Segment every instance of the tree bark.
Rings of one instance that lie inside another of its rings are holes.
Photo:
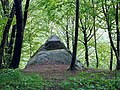
[[[25,29],[27,18],[29,5],[30,0],[26,0],[26,3],[24,13],[24,27]]]
[[[118,50],[116,48],[112,39],[112,35],[111,35],[111,24],[109,18],[110,18],[110,16],[108,12],[109,9],[107,6],[105,6],[106,8],[104,8],[104,6],[103,6],[103,2],[102,2],[102,9],[103,9],[103,12],[106,20],[106,23],[107,23],[108,35],[109,35],[109,39],[110,39],[110,44],[115,54],[117,60],[116,70],[120,70],[120,59],[119,59]],[[119,19],[116,16],[117,20]],[[117,10],[117,7],[116,7],[116,10]],[[105,10],[105,9],[107,9]],[[106,2],[105,2],[106,3]],[[106,5],[106,4],[105,4]],[[117,5],[118,6],[118,5]],[[117,13],[116,13],[117,14]]]
[[[77,51],[77,47],[78,35],[79,21],[79,0],[76,0],[76,20],[75,33],[75,41],[73,47],[72,59],[70,67],[70,70],[75,70],[76,68],[75,67],[76,55]]]
[[[93,18],[93,25],[94,29],[93,27],[94,31],[94,39],[95,45],[94,43],[95,49],[96,60],[97,64],[96,62],[96,68],[98,68],[99,64],[98,55],[97,51],[98,53],[97,48],[97,43],[96,36],[96,32],[95,23],[96,25],[95,18],[96,20],[95,11],[94,0],[92,0],[93,8],[93,15],[94,13]]]
[[[13,49],[14,39],[15,37],[16,25],[13,25],[11,35],[10,42],[8,48],[8,55],[9,53],[8,64],[7,65],[9,66],[11,62],[12,55],[13,51],[12,53]]]
[[[88,67],[89,67],[89,63],[88,52],[88,45],[87,41],[88,43],[87,39],[87,35],[86,30],[85,28],[83,32],[84,36],[84,40],[85,52],[85,58],[87,66]]]
[[[14,0],[16,13],[16,19],[17,29],[16,38],[14,50],[12,61],[10,65],[11,66],[9,67],[14,69],[19,67],[19,65],[21,53],[22,46],[23,36],[24,31],[23,26],[22,10],[22,7],[21,0]]]
[[[119,16],[118,7],[118,3],[117,1],[116,8],[116,26],[117,38],[117,49],[118,57],[119,59],[117,59],[117,63],[116,68],[118,70],[120,70],[120,44],[119,45],[120,41],[120,37],[119,26]]]
[[[98,54],[97,47],[96,34],[97,33],[94,33],[95,46],[95,50],[96,58],[97,63],[96,64],[96,68],[98,68],[99,64]],[[93,31],[95,32],[97,31]]]
[[[88,46],[86,42],[85,45],[85,58],[87,66],[88,67],[89,67],[89,63],[88,52]]]
[[[72,34],[71,32],[72,36],[72,47],[74,43],[74,30],[75,24],[74,23],[74,19],[72,19]]]
[[[11,64],[10,63],[10,68],[13,68],[14,69],[19,67],[20,58],[21,54],[22,45],[23,39],[24,31],[26,24],[28,11],[29,5],[30,0],[26,0],[26,3],[24,13],[24,22],[22,19],[22,7],[21,0],[14,0],[15,5],[16,9],[16,13],[17,27],[16,39],[15,44],[14,52]]]
[[[67,19],[66,31],[66,37],[67,49],[69,50],[70,49],[69,46],[69,39],[68,26],[68,21]]]
[[[10,15],[8,18],[7,24],[6,25],[4,29],[3,35],[0,47],[0,68],[2,64],[2,58],[4,54],[4,49],[6,40],[8,36],[9,30],[12,23],[15,12],[15,6],[13,5]]]
[[[113,51],[111,47],[110,50],[111,48],[111,53],[110,64],[110,70],[112,70],[113,62]]]

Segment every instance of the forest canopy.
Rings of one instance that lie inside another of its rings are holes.
[[[20,68],[24,68],[29,59],[39,48],[51,35],[55,35],[59,36],[66,46],[72,52],[73,50],[74,38],[76,19],[76,1],[74,0],[21,0],[15,0],[16,2],[12,0],[1,0],[0,5],[0,43],[0,66],[6,68],[11,66],[15,64],[14,60],[18,60],[16,59],[21,56],[20,61],[19,59],[17,65],[18,64]],[[79,15],[78,22],[79,20],[77,47],[77,56],[81,62],[82,62],[85,67],[97,68],[114,70],[115,69],[120,69],[120,53],[119,55],[120,49],[120,35],[119,31],[120,27],[120,1],[118,0],[79,0]],[[16,50],[20,51],[19,55],[15,52],[19,52]],[[21,45],[21,49],[17,49],[20,48]],[[18,57],[14,56],[18,55]]]

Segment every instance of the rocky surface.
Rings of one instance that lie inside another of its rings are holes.
[[[65,46],[61,41],[56,35],[54,35],[52,36],[48,39],[44,45],[43,44],[41,48],[40,46],[40,48],[28,62],[26,66],[26,68],[32,65],[51,65],[49,64],[54,65],[52,64],[57,65],[62,65],[60,64],[65,65],[70,65],[72,58],[72,57],[71,53],[67,50]],[[79,60],[76,60],[76,68],[79,69],[83,69],[83,66]]]
[[[40,64],[70,64],[71,58],[71,56],[66,50],[62,49],[58,49],[60,50],[55,50],[45,51],[41,51],[37,53],[34,57],[30,59],[27,65]]]
[[[39,50],[39,51],[50,50],[64,49],[67,49],[64,44],[60,39],[58,36],[54,35],[53,35],[45,42],[44,46],[43,44],[42,46]]]

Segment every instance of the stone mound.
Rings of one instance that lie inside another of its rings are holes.
[[[46,44],[41,45],[43,46],[38,49],[38,50],[28,62],[26,66],[26,68],[32,65],[47,65],[51,64],[52,66],[52,64],[61,65],[70,65],[72,57],[71,53],[70,52],[61,41],[56,35],[52,35],[45,43]],[[77,61],[76,59],[76,67],[80,69],[84,68],[83,67],[83,66],[78,59]]]
[[[43,51],[38,52],[32,59],[32,61],[31,59],[28,63],[28,65],[37,64],[70,64],[71,55],[65,50],[63,49],[59,49],[57,50]]]

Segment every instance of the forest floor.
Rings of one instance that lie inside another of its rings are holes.
[[[1,69],[0,72],[0,90],[120,90],[120,70],[118,71],[111,71],[102,69],[86,68],[82,69],[84,70],[79,70],[71,71],[67,69],[69,69],[69,65],[35,65],[31,66],[21,70],[22,69]]]
[[[59,83],[60,83],[67,80],[69,77],[77,75],[81,72],[94,73],[104,72],[108,72],[108,71],[100,69],[94,69],[90,68],[92,69],[85,68],[82,70],[69,71],[68,68],[69,70],[69,65],[35,65],[28,67],[23,70],[24,72],[29,73],[36,73],[42,75],[44,79],[49,81],[53,83],[54,85],[54,87],[50,87],[49,89],[44,89],[47,90],[65,90],[63,89],[57,85],[59,85]]]
[[[69,66],[70,65],[35,65],[28,67],[25,69],[24,70],[25,72],[30,73],[38,73],[43,76],[43,78],[50,81],[55,81],[53,82],[58,83],[67,79],[68,76],[72,76],[77,74],[79,71],[78,70],[74,71],[70,71],[68,70]]]

